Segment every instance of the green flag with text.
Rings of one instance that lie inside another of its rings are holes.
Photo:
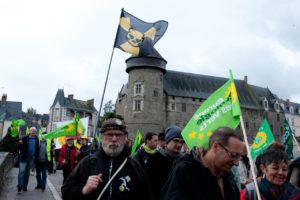
[[[222,86],[212,94],[209,97],[200,107],[195,113],[183,130],[182,135],[187,145],[191,150],[193,146],[202,146],[206,148],[208,147],[209,138],[215,130],[221,127],[229,127],[235,129],[240,122],[241,109],[240,108],[238,97],[232,74],[230,69],[230,79]]]
[[[136,149],[140,143],[142,138],[142,136],[139,130],[138,130],[136,135],[134,143],[132,147],[132,148],[131,156],[133,157],[135,153]]]
[[[293,159],[294,155],[293,157],[293,137],[292,133],[293,134],[292,130],[289,125],[288,121],[287,121],[285,117],[284,122],[284,127],[283,144],[284,144],[286,148],[286,152],[287,154],[289,159]]]
[[[252,146],[251,153],[251,157],[254,158],[259,154],[265,150],[272,142],[275,142],[275,140],[272,133],[270,128],[266,119],[264,119],[255,138],[254,142]]]
[[[80,131],[83,131],[80,126],[79,120],[80,121],[78,113],[75,115],[72,122],[62,126],[47,134],[42,136],[43,138],[48,139],[56,138],[62,136],[77,136],[77,133],[80,133]]]

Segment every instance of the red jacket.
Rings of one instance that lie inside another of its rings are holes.
[[[77,163],[77,158],[76,151],[79,149],[75,146],[73,146],[73,148],[70,152],[70,170],[71,172],[73,168],[74,168]],[[59,159],[59,161],[63,167],[62,162],[63,164],[63,162],[66,158],[67,144],[64,144],[61,149]]]

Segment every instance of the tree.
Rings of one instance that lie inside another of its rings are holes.
[[[105,113],[110,113],[114,112],[115,108],[115,106],[110,99],[104,106],[103,108],[104,114],[105,115],[107,114]]]
[[[103,111],[104,109],[104,113],[103,115],[98,121],[98,128],[101,128],[102,124],[106,119],[113,118],[117,118],[123,120],[125,119],[120,115],[117,115],[115,112],[115,106],[110,99],[104,106]]]
[[[36,109],[35,109],[31,107],[27,109],[27,114],[33,116],[37,114],[37,113]]]

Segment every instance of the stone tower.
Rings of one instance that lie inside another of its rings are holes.
[[[166,72],[166,66],[167,62],[154,48],[153,54],[146,57],[133,56],[127,59],[126,62],[127,66],[126,71],[129,75],[126,96],[127,106],[124,107],[124,111],[123,115],[126,123],[128,127],[129,138],[133,139],[135,136],[138,129],[144,136],[149,131],[157,133],[164,131],[163,127],[165,118],[165,112],[163,84],[163,76]]]

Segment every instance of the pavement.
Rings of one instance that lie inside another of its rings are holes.
[[[60,189],[62,185],[63,179],[63,175],[61,170],[57,170],[56,173],[51,174],[47,176],[47,185],[45,191],[43,191],[40,189],[35,189],[35,188],[37,184],[36,178],[34,173],[31,173],[29,180],[28,187],[27,186],[28,191],[26,192],[23,191],[20,193],[17,192],[17,178],[19,169],[17,168],[12,168],[8,174],[2,187],[0,193],[0,199],[17,200],[22,199],[22,200],[26,199],[35,200],[61,200],[61,191]]]

